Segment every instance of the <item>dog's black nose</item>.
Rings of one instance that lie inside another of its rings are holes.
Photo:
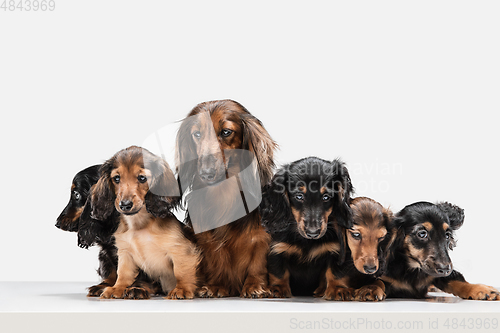
[[[307,228],[305,231],[306,236],[307,236],[314,239],[315,238],[316,238],[320,235],[321,229],[319,228]]]
[[[60,229],[61,227],[60,220],[57,220],[55,226]]]
[[[122,211],[127,212],[131,210],[133,206],[133,205],[132,201],[128,200],[122,200],[121,202],[120,200],[119,206]]]
[[[212,181],[215,179],[216,173],[216,169],[214,168],[205,168],[200,170],[200,176],[202,180],[207,181]]]
[[[363,267],[364,271],[368,274],[372,274],[376,272],[377,271],[377,267],[374,265],[364,265]]]
[[[451,264],[436,264],[436,272],[441,275],[446,276],[450,274],[452,269],[451,268]]]

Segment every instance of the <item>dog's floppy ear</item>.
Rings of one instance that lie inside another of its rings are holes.
[[[262,224],[266,229],[271,234],[286,230],[294,218],[291,212],[287,189],[287,167],[284,167],[273,177],[270,184],[264,186],[260,208],[259,206],[262,220]]]
[[[334,214],[337,223],[342,227],[349,229],[353,227],[352,218],[352,211],[350,207],[351,200],[351,196],[353,193],[353,188],[348,170],[344,163],[341,160],[337,159],[332,162],[333,166],[334,178],[333,182],[335,195],[332,215]]]
[[[394,216],[391,210],[387,208],[384,208],[382,213],[384,221],[384,225],[387,229],[387,233],[383,241],[379,245],[379,268],[375,275],[380,276],[384,274],[387,267],[389,261],[392,256],[392,252],[397,238],[398,230],[394,228],[392,223]]]
[[[346,258],[347,252],[348,243],[347,242],[347,229],[343,227],[341,227],[338,223],[334,223],[334,229],[336,234],[339,241],[339,263],[340,265],[344,264]]]
[[[436,206],[448,216],[450,222],[450,226],[452,230],[456,230],[458,229],[463,225],[465,217],[464,209],[461,208],[457,206],[447,202],[441,202],[436,204]]]
[[[278,147],[260,121],[252,115],[248,113],[242,115],[243,131],[243,148],[249,150],[254,153],[258,165],[260,181],[262,186],[269,183],[273,175],[273,171],[275,166],[274,161],[274,152]],[[248,112],[244,107],[240,105],[244,110]]]
[[[115,198],[115,194],[112,188],[111,180],[110,175],[113,167],[114,159],[112,158],[104,163],[100,168],[100,172],[101,176],[95,185],[93,186],[91,196],[90,194],[91,210],[91,217],[95,219],[103,221],[107,219],[115,209],[114,204]]]
[[[184,192],[190,185],[194,176],[197,172],[197,165],[198,159],[195,142],[194,143],[191,131],[196,120],[196,116],[190,116],[183,120],[178,131],[176,138],[175,158],[176,170],[178,177],[181,191]]]
[[[94,245],[97,239],[96,234],[98,233],[98,229],[93,222],[93,220],[91,217],[91,209],[92,211],[91,202],[91,198],[90,195],[85,204],[84,208],[80,217],[80,226],[78,230],[78,246],[82,248],[87,248]],[[92,191],[94,187],[92,187],[91,190]]]
[[[170,167],[166,161],[160,157],[154,156],[153,158],[149,158],[144,160],[146,168],[150,170],[153,179],[148,179],[149,190],[145,198],[146,208],[149,213],[156,217],[164,218],[172,215],[172,210],[178,206],[180,202],[180,193],[177,181]]]
[[[400,212],[391,219],[387,228],[388,232],[392,235],[389,237],[386,236],[385,240],[391,240],[389,258],[391,258],[396,250],[404,246],[404,242],[406,234],[405,227],[406,222],[409,217],[407,216],[408,212],[404,213]]]
[[[92,209],[90,196],[86,202],[80,218],[80,225],[78,231],[78,246],[86,249],[94,245],[98,242],[108,240],[116,230],[119,225],[118,212],[114,211],[105,221],[96,220],[91,217],[91,211]],[[91,192],[94,188],[92,186]]]

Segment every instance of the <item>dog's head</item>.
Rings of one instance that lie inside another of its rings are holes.
[[[177,134],[176,149],[176,167],[183,190],[189,187],[195,180],[204,185],[211,185],[229,177],[232,164],[230,150],[241,149],[251,151],[257,160],[257,167],[262,185],[268,183],[272,176],[274,166],[273,155],[277,146],[259,120],[252,115],[239,103],[231,100],[221,100],[201,103],[194,108],[183,121]]]
[[[143,148],[133,146],[120,151],[104,163],[100,169],[101,176],[91,193],[92,217],[98,220],[106,220],[115,209],[121,214],[133,215],[139,212],[145,206],[148,212],[157,217],[165,217],[171,214],[171,210],[178,204],[179,198],[178,184],[167,162]]]
[[[388,234],[388,227],[393,215],[391,211],[372,199],[362,197],[352,199],[351,206],[353,217],[353,227],[350,229],[345,229],[345,235],[347,246],[349,247],[354,265],[359,272],[366,274],[374,274],[383,272],[391,241],[391,234]]]
[[[270,233],[274,233],[286,230],[291,227],[305,239],[319,239],[324,236],[330,221],[335,222],[342,227],[351,228],[351,210],[349,206],[352,189],[351,181],[346,166],[339,160],[330,162],[314,157],[308,157],[294,162],[281,168],[276,174],[269,185],[265,187],[261,206],[262,223]]]
[[[93,185],[99,180],[99,169],[100,165],[94,165],[79,172],[74,176],[71,187],[70,200],[59,216],[56,221],[56,227],[66,231],[76,232],[78,230],[79,220],[88,196],[92,185]]]
[[[436,204],[425,202],[418,202],[405,207],[398,213],[393,221],[394,226],[398,231],[398,239],[399,247],[403,249],[410,267],[423,270],[426,274],[437,277],[442,277],[447,276],[453,271],[453,266],[448,253],[455,246],[454,233],[463,223],[464,219],[464,211],[459,207],[445,202]]]

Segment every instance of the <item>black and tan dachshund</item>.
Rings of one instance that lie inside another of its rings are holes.
[[[391,224],[397,235],[394,242],[393,255],[383,276],[381,277],[385,284],[387,297],[404,298],[425,298],[429,287],[433,285],[442,290],[464,299],[477,300],[500,300],[500,294],[495,288],[480,284],[471,284],[466,281],[461,273],[453,269],[453,265],[448,253],[455,246],[454,233],[464,222],[464,211],[459,207],[446,202],[435,204],[427,202],[418,202],[407,206],[397,213]]]
[[[294,162],[281,168],[275,175],[268,186],[264,190],[261,206],[262,222],[272,237],[268,259],[269,286],[272,297],[287,297],[303,295],[314,295],[328,299],[335,299],[338,289],[345,287],[336,277],[341,248],[338,228],[352,228],[350,203],[352,188],[350,177],[346,166],[339,159],[332,162],[314,157],[309,157]]]
[[[57,219],[56,227],[66,231],[79,232],[79,239],[78,244],[81,248],[96,244],[100,247],[99,256],[99,267],[97,272],[102,277],[103,281],[97,285],[89,287],[88,296],[99,296],[102,291],[105,287],[113,284],[116,279],[116,270],[118,259],[112,235],[117,226],[116,219],[112,216],[105,221],[99,223],[99,232],[95,232],[92,238],[91,244],[85,244],[81,239],[80,234],[88,232],[90,229],[87,224],[92,223],[88,209],[85,209],[85,205],[90,194],[92,186],[97,183],[100,176],[99,169],[101,165],[94,165],[78,172],[74,177],[72,182],[69,202]],[[89,239],[88,235],[85,239]]]

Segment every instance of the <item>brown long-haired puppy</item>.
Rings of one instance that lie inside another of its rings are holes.
[[[390,209],[384,207],[379,203],[372,199],[365,197],[358,197],[352,200],[351,206],[353,221],[353,227],[350,229],[344,229],[344,242],[347,243],[347,254],[349,257],[346,261],[346,267],[354,266],[355,270],[349,269],[346,277],[349,281],[349,285],[357,289],[353,293],[353,299],[360,301],[380,301],[385,299],[385,287],[383,282],[377,278],[384,273],[390,253],[390,248],[393,243],[396,235],[389,230],[389,225],[393,217],[393,214]]]
[[[202,286],[198,291],[199,297],[217,297],[236,296],[256,298],[268,296],[266,260],[270,238],[260,223],[260,216],[257,208],[261,199],[261,187],[271,180],[274,166],[273,155],[277,146],[259,120],[252,115],[240,104],[231,100],[220,100],[201,103],[194,108],[183,121],[178,132],[176,146],[176,168],[187,208],[186,223],[194,228],[197,243],[202,253],[202,261],[200,267],[200,276],[203,282]]]
[[[172,208],[178,203],[178,184],[170,168],[166,162],[143,148],[132,146],[117,153],[100,167],[101,176],[91,194],[92,215],[99,220],[103,220],[116,210],[120,215],[118,228],[114,234],[118,251],[117,279],[114,286],[105,288],[101,297],[106,298],[124,298],[129,292],[140,268],[152,278],[160,282],[163,290],[169,299],[193,298],[197,286],[196,269],[199,262],[199,253],[194,244],[190,239],[190,230],[186,229],[171,213]]]

